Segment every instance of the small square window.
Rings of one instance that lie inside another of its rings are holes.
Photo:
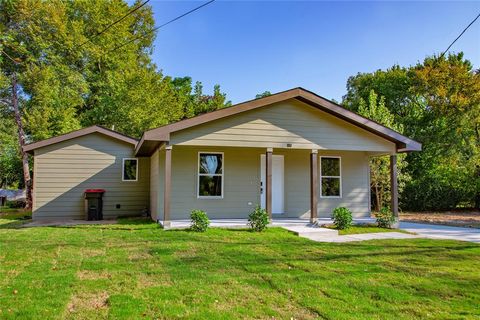
[[[138,159],[134,158],[125,158],[123,159],[122,170],[122,181],[137,181],[138,179]]]

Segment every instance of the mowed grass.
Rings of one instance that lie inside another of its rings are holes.
[[[346,229],[340,230],[338,230],[338,234],[341,235],[359,234],[370,233],[391,232],[409,233],[409,232],[399,229],[397,229],[381,228],[375,225],[354,225]],[[332,226],[328,226],[328,228],[336,230],[335,226],[331,225]]]
[[[144,223],[138,220],[122,222],[116,225],[81,226],[75,227],[8,228],[12,220],[3,219],[5,229],[0,229],[0,319],[255,319],[474,319],[480,317],[480,246],[473,243],[424,239],[371,241],[340,244],[317,243],[296,236],[282,229],[272,228],[260,234],[242,230],[228,230],[212,229],[203,234],[181,231],[164,231],[153,223]]]

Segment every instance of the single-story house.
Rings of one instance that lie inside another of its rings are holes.
[[[370,216],[369,158],[382,155],[391,155],[392,211],[398,212],[396,168],[396,153],[421,150],[421,144],[401,134],[346,109],[335,103],[302,88],[295,88],[290,90],[253,100],[146,131],[139,140],[99,126],[93,126],[63,135],[26,145],[24,150],[34,155],[33,219],[63,218],[85,219],[84,190],[91,188],[105,189],[103,209],[105,219],[149,211],[152,218],[167,226],[174,220],[188,218],[192,209],[205,210],[211,218],[246,218],[256,205],[261,205],[272,217],[305,218],[314,221],[319,217],[329,217],[336,206],[347,206],[357,218]]]

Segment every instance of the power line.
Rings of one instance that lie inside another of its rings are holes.
[[[148,34],[152,33],[169,24],[180,19],[185,16],[194,12],[206,6],[215,1],[216,0],[211,0],[181,15],[176,17],[177,18],[172,19],[165,23],[150,30],[149,30],[147,34],[139,35],[128,40],[122,44],[119,45],[108,51],[108,53],[114,51],[115,51],[131,43],[136,40],[143,38],[145,38]]]
[[[93,39],[102,34],[108,30],[116,24],[120,22],[130,15],[132,14],[141,8],[149,2],[151,0],[146,0],[146,1],[142,3],[138,6],[134,8],[128,12],[120,18],[106,26],[106,27],[89,38],[78,46],[78,48],[80,48],[84,45],[89,42]]]
[[[459,35],[447,48],[440,56],[441,59],[448,51],[458,39],[460,39],[462,36],[470,27],[480,16],[480,14],[478,14],[475,19],[470,22],[469,24]]]

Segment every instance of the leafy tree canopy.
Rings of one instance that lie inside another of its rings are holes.
[[[151,60],[155,33],[150,30],[155,26],[151,7],[145,5],[100,34],[109,25],[141,4],[137,0],[131,7],[123,0],[108,1],[100,0],[14,0],[16,1],[0,1],[0,99],[9,98],[12,93],[10,78],[13,73],[17,75],[20,98],[19,104],[26,133],[30,142],[43,139],[95,124],[109,127],[129,135],[138,136],[145,130],[223,107],[230,104],[218,85],[214,87],[212,95],[204,94],[202,84],[198,81],[193,88],[190,77],[174,79],[164,75]],[[4,159],[8,159],[10,169],[17,161],[10,155],[18,153],[19,147],[13,147],[12,123],[2,117],[0,127],[2,158],[1,179],[11,181],[7,176]],[[5,118],[13,118],[12,104],[2,100],[0,111]],[[134,37],[138,39],[116,49]]]
[[[262,98],[265,97],[272,95],[273,94],[269,91],[263,91],[265,92],[256,95],[255,98],[256,99]]]
[[[480,74],[472,69],[472,65],[461,53],[445,56],[437,56],[427,57],[422,63],[406,68],[395,66],[386,70],[381,70],[371,73],[361,73],[349,78],[347,85],[347,92],[342,102],[353,111],[361,111],[362,103],[367,100],[371,89],[383,99],[385,107],[394,115],[395,122],[402,125],[407,135],[423,143],[423,151],[409,154],[406,160],[408,164],[406,169],[412,178],[406,185],[401,196],[402,204],[405,209],[429,210],[438,209],[450,209],[459,206],[480,206]]]

